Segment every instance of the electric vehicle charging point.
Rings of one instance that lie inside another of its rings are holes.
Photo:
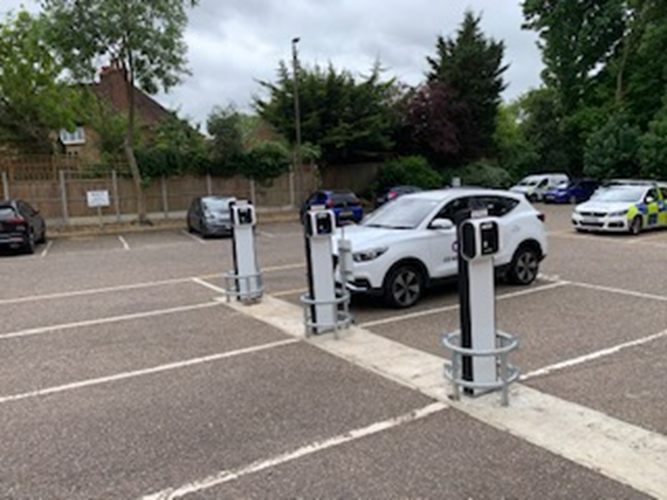
[[[336,227],[334,211],[314,208],[305,214],[304,227],[308,277],[308,293],[302,295],[300,299],[304,309],[304,321],[306,338],[313,334],[321,334],[332,330],[337,339],[339,330],[346,328],[351,324],[351,317],[349,311],[349,293],[344,285],[340,293],[336,293],[336,287],[332,257],[332,237]]]
[[[453,399],[459,399],[461,388],[465,394],[474,396],[501,389],[501,406],[509,405],[508,392],[509,384],[517,380],[520,373],[519,369],[509,364],[508,358],[510,353],[518,347],[518,340],[514,336],[496,330],[495,310],[494,255],[500,251],[502,243],[500,235],[498,219],[493,217],[466,218],[458,224],[459,284],[461,330],[443,335],[443,344],[451,353],[451,365],[445,366],[444,375],[453,384]]]
[[[263,286],[262,275],[257,264],[255,246],[255,236],[256,214],[254,206],[248,201],[230,202],[230,210],[232,222],[233,248],[233,254],[234,270],[224,274],[225,284],[225,293],[228,301],[234,297],[241,302],[255,302],[260,300],[263,294]]]

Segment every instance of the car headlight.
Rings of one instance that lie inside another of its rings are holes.
[[[352,256],[355,262],[364,262],[371,261],[377,258],[383,254],[388,250],[388,247],[379,247],[381,248],[376,248],[364,251],[354,252]]]
[[[608,216],[613,217],[624,216],[627,214],[628,210],[626,209],[624,210],[617,211],[611,212],[608,215]]]

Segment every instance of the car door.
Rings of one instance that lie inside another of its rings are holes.
[[[456,227],[449,229],[439,229],[429,228],[429,238],[431,239],[429,247],[429,259],[428,266],[431,277],[436,278],[442,278],[456,275],[458,272],[458,253],[457,232]],[[455,218],[457,214],[470,208],[469,203],[469,197],[463,196],[446,202],[431,221],[438,219],[449,219],[455,224]]]
[[[644,227],[650,228],[658,226],[660,209],[659,206],[660,197],[656,188],[652,188],[647,191],[643,201],[646,207],[646,211],[644,215]]]
[[[45,223],[43,218],[35,208],[26,202],[22,202],[25,212],[28,216],[31,222],[32,227],[36,238],[41,239],[45,231],[44,230]]]
[[[658,219],[658,225],[662,227],[667,226],[667,187],[659,187],[660,200],[658,202],[658,208],[659,212]]]

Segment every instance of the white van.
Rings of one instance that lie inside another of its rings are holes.
[[[563,173],[545,173],[530,175],[521,180],[517,185],[510,187],[510,191],[524,194],[529,201],[533,202],[542,200],[545,193],[559,184],[565,182],[566,184],[569,179],[568,175]]]

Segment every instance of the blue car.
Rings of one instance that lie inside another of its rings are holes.
[[[360,222],[363,218],[363,208],[359,199],[351,190],[320,190],[311,194],[303,204],[300,211],[301,220],[303,221],[305,213],[313,206],[323,206],[328,209],[332,209],[335,215],[337,225],[341,225]]]
[[[543,200],[546,203],[567,203],[574,204],[583,202],[588,200],[600,185],[599,181],[591,179],[573,179],[568,181],[564,181],[545,193]]]

